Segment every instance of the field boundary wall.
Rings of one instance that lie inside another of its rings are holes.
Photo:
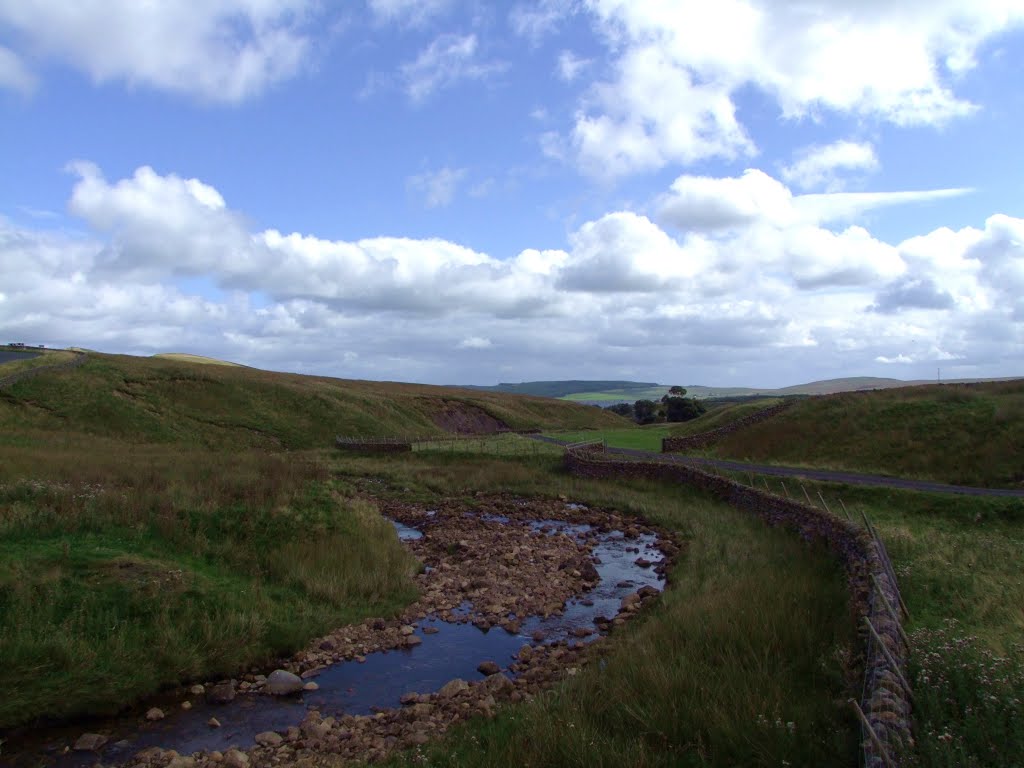
[[[663,438],[661,452],[666,453],[702,449],[744,428],[764,421],[791,407],[795,401],[788,400],[761,410],[718,428],[694,435]]]
[[[578,477],[598,479],[653,479],[677,482],[698,488],[772,525],[788,528],[805,540],[823,542],[845,568],[850,596],[864,650],[864,677],[859,709],[862,719],[862,765],[871,768],[886,768],[899,764],[901,756],[908,755],[913,745],[911,726],[912,695],[907,676],[909,650],[900,612],[901,600],[892,566],[881,540],[866,529],[823,510],[686,465],[655,461],[630,461],[610,458],[597,443],[565,451],[567,471]]]

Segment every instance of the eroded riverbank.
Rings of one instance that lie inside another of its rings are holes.
[[[16,765],[86,766],[97,763],[205,768],[212,765],[267,766],[322,753],[373,760],[395,749],[422,744],[466,718],[492,715],[500,702],[524,700],[593,659],[586,645],[625,621],[664,587],[664,573],[679,547],[670,538],[630,518],[557,500],[495,498],[445,502],[427,508],[390,502],[381,511],[404,527],[406,543],[425,567],[416,578],[422,596],[395,620],[375,619],[336,630],[278,666],[297,677],[292,695],[271,696],[266,676],[254,672],[232,681],[214,681],[173,692],[119,720],[89,726],[96,736],[91,745],[66,729],[13,757]],[[97,749],[73,751],[71,740]]]

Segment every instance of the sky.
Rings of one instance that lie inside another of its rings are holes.
[[[0,336],[5,340],[142,355],[187,351],[265,368],[361,379],[474,384],[545,379],[622,379],[717,386],[782,386],[826,378],[867,375],[914,379],[1024,376],[1024,0],[527,0],[503,3],[478,0],[151,0],[0,0]]]

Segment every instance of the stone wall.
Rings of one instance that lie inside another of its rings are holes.
[[[772,525],[787,527],[806,541],[823,541],[846,570],[852,605],[864,645],[864,688],[859,704],[869,726],[863,728],[863,765],[873,768],[899,763],[913,746],[911,731],[911,692],[907,683],[906,669],[909,650],[903,639],[897,585],[882,544],[863,528],[817,508],[684,465],[660,462],[624,461],[609,458],[598,443],[579,450],[567,450],[565,460],[570,474],[587,478],[627,479],[631,478],[660,479],[695,486]],[[869,620],[881,640],[881,647],[868,628],[865,620]]]
[[[794,401],[788,400],[751,414],[719,428],[690,436],[672,437],[662,438],[662,453],[679,452],[704,448],[716,442],[722,438],[746,427],[766,420],[792,406]]]
[[[379,439],[367,438],[363,439],[338,437],[335,444],[338,449],[365,453],[400,453],[412,451],[412,443],[407,441],[389,439],[385,438]]]
[[[79,367],[86,362],[87,357],[86,353],[76,352],[73,358],[60,363],[44,366],[39,366],[22,370],[0,379],[0,389],[10,386],[43,373],[64,370],[68,370]]]

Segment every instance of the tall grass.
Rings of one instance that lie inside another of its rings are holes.
[[[417,565],[370,505],[351,502],[332,490],[324,465],[304,457],[247,453],[223,454],[162,448],[107,450],[47,452],[0,447],[0,524],[0,653],[5,669],[0,681],[0,728],[41,717],[112,711],[162,686],[191,679],[229,674],[274,656],[296,650],[319,632],[368,616],[393,612],[416,596],[410,578]]]

